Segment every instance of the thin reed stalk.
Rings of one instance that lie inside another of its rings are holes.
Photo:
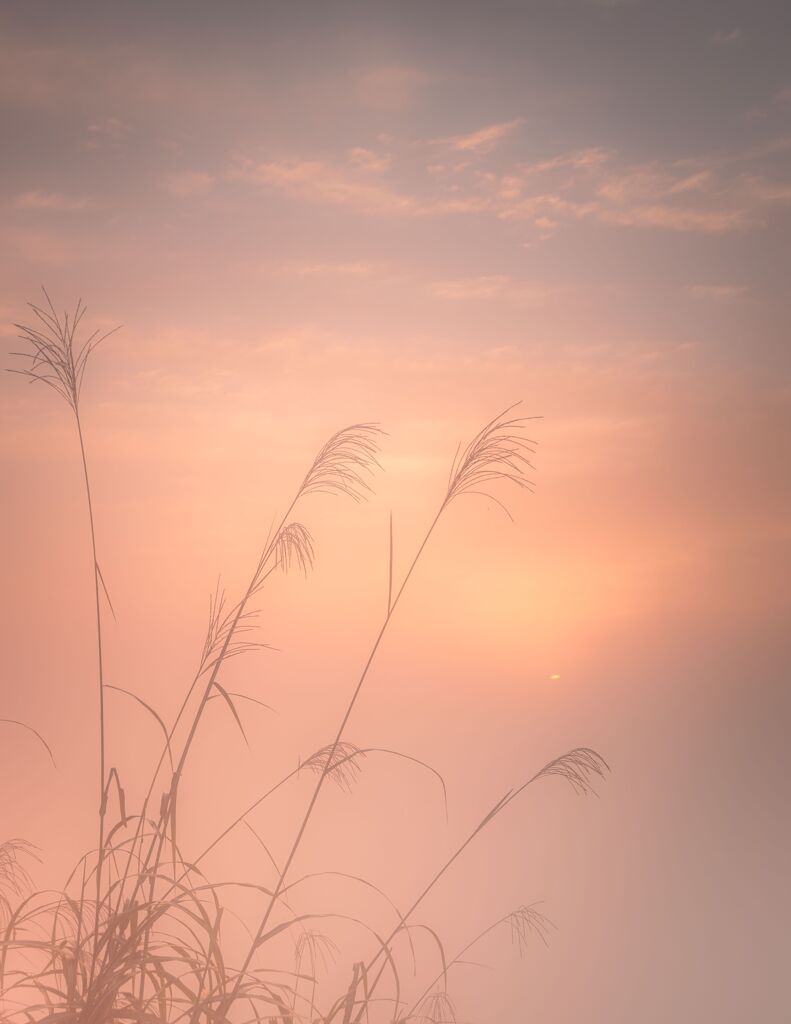
[[[95,331],[82,340],[80,334],[86,308],[79,299],[72,314],[58,314],[46,290],[42,289],[46,302],[45,308],[29,302],[29,307],[35,318],[31,325],[16,324],[20,338],[27,346],[25,350],[14,354],[23,360],[23,367],[11,370],[26,376],[31,383],[38,382],[50,387],[67,402],[73,413],[78,438],[89,524],[93,575],[98,693],[99,771],[99,832],[98,845],[99,857],[96,870],[96,895],[98,904],[101,892],[104,841],[108,794],[106,763],[106,744],[104,658],[102,630],[102,594],[109,600],[99,564],[91,484],[80,412],[80,399],[85,371],[92,354],[98,346],[119,328],[102,333]]]
[[[543,778],[554,776],[564,778],[578,796],[593,793],[592,779],[602,778],[609,767],[601,756],[589,748],[577,748],[549,762],[525,782],[505,794],[473,829],[462,842],[435,872],[414,900],[399,922],[383,941],[388,948],[417,910],[449,870],[476,839],[507,807],[531,785]],[[365,965],[368,974],[382,957],[380,948]],[[371,992],[376,988],[382,975],[382,970],[371,985]],[[333,1019],[329,1016],[326,1024]]]
[[[511,406],[486,424],[456,457],[451,468],[447,491],[410,564],[400,585],[392,597],[392,521],[390,536],[390,564],[387,611],[341,719],[327,759],[330,764],[342,739],[379,648],[407,586],[443,514],[453,501],[466,494],[475,494],[492,499],[507,512],[503,503],[488,491],[494,483],[505,481],[522,488],[530,488],[524,471],[532,467],[529,457],[534,451],[534,442],[524,436],[524,427],[530,417],[508,417],[515,406]],[[242,965],[241,973],[246,971],[263,937],[285,880],[302,841],[320,796],[327,774],[326,769],[318,775],[316,784],[294,838],[283,868]],[[225,1012],[239,992],[236,986],[220,1011]]]
[[[381,431],[374,423],[360,423],[337,432],[320,448],[279,520],[268,531],[248,581],[235,603],[228,603],[219,583],[210,600],[208,628],[196,668],[171,723],[133,691],[107,683],[104,652],[105,600],[112,611],[97,555],[95,512],[80,407],[81,384],[90,355],[106,336],[96,332],[81,340],[85,307],[59,317],[47,294],[44,306],[31,305],[35,323],[18,328],[26,346],[21,373],[54,389],[73,411],[79,446],[91,541],[98,689],[99,806],[97,847],[82,857],[60,891],[34,891],[26,861],[35,851],[17,839],[0,843],[0,1024],[107,1024],[110,1020],[143,1024],[337,1024],[438,1024],[457,1020],[447,978],[472,947],[499,928],[508,928],[521,953],[532,936],[546,942],[550,923],[534,905],[524,905],[482,930],[450,960],[439,932],[416,916],[426,899],[480,834],[533,783],[557,777],[584,795],[608,768],[597,752],[581,746],[555,759],[503,796],[430,875],[403,912],[381,887],[353,873],[319,870],[298,876],[293,869],[328,781],[350,792],[369,757],[395,757],[433,773],[440,786],[447,818],[445,782],[426,762],[398,751],[352,744],[347,730],[396,613],[449,506],[465,496],[483,496],[511,516],[501,492],[502,485],[529,490],[534,444],[525,434],[528,418],[515,415],[513,406],[488,422],[453,458],[445,492],[400,581],[395,580],[393,519],[389,520],[387,606],[328,743],[285,774],[229,820],[195,858],[181,849],[178,820],[181,789],[195,754],[196,741],[213,701],[226,708],[247,744],[241,699],[268,707],[256,697],[228,690],[219,679],[228,661],[267,646],[250,637],[257,624],[257,599],[277,571],[310,571],[314,556],[314,538],[294,513],[308,495],[329,494],[361,501],[370,493]],[[106,749],[106,690],[136,702],[153,720],[163,739],[139,804],[128,810],[125,789]],[[283,858],[277,858],[249,819],[276,793],[306,775],[315,776]],[[205,873],[206,858],[242,825],[266,853],[271,881],[211,880]],[[380,901],[387,918],[382,929],[340,907],[323,913],[305,912],[296,904],[302,888],[318,879],[357,888]],[[354,956],[347,982],[325,999],[318,976],[340,951],[328,933],[336,921],[360,931],[368,957]],[[405,942],[416,966],[415,934],[430,938],[439,969],[430,972],[431,982],[415,995],[404,968]],[[225,894],[238,890],[259,903],[252,929],[232,913]],[[238,965],[225,958],[228,923],[249,936]],[[293,963],[285,968],[276,951],[281,940],[294,942]],[[24,723],[1,718],[0,723],[26,728],[53,754],[43,737]]]

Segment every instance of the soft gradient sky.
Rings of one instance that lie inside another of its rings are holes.
[[[110,677],[171,713],[194,664],[216,574],[237,586],[253,564],[259,543],[325,436],[349,422],[378,419],[387,431],[376,497],[360,508],[318,499],[302,514],[318,541],[314,577],[280,581],[264,600],[264,637],[281,651],[235,668],[233,680],[280,711],[251,725],[257,744],[247,753],[218,713],[184,824],[201,841],[206,805],[228,811],[326,741],[384,610],[388,512],[394,512],[397,566],[403,567],[440,498],[456,444],[512,401],[540,416],[535,496],[511,496],[514,525],[483,501],[452,510],[415,577],[348,735],[359,744],[393,747],[434,762],[451,785],[449,826],[420,773],[371,760],[356,800],[333,796],[306,864],[360,869],[405,901],[455,840],[513,783],[571,745],[596,746],[614,767],[599,800],[578,801],[558,784],[520,803],[446,882],[426,910],[454,947],[518,903],[541,899],[558,932],[520,964],[506,942],[483,951],[497,970],[459,974],[460,1019],[645,1024],[787,1020],[790,820],[788,731],[789,269],[791,254],[791,6],[767,2],[503,2],[59,4],[25,0],[0,7],[0,327],[6,352],[41,283],[62,307],[85,297],[94,325],[125,325],[89,368],[84,403],[104,573],[119,617],[108,636]],[[52,395],[5,374],[0,382],[4,668],[0,717],[24,718],[48,736],[60,767],[55,773],[24,733],[1,733],[2,838],[23,834],[44,848],[40,880],[54,883],[93,835],[94,694],[85,516],[72,425]],[[122,702],[110,707],[114,759],[134,790],[136,755],[155,744],[146,719]],[[263,873],[256,851],[241,839],[229,862]]]

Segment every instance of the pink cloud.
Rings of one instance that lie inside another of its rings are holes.
[[[501,122],[471,135],[439,140],[459,152],[475,152],[479,160],[431,160],[431,150],[438,142],[396,144],[390,138],[387,156],[361,146],[349,150],[345,162],[300,159],[239,162],[230,175],[310,201],[348,206],[365,214],[414,217],[487,213],[497,219],[531,222],[542,241],[564,226],[583,219],[633,228],[651,228],[684,232],[719,233],[742,230],[764,223],[767,206],[787,201],[791,192],[783,182],[771,184],[732,168],[727,159],[619,164],[617,154],[602,147],[590,147],[526,163],[504,164],[486,149],[519,122]],[[413,176],[416,159],[425,154],[423,181]],[[401,161],[410,168],[408,188],[398,179]]]
[[[558,155],[544,160],[519,165],[518,171],[521,175],[528,176],[562,169],[581,170],[596,170],[614,158],[612,151],[602,147],[593,147]]]
[[[711,46],[724,48],[733,46],[741,41],[743,36],[742,30],[738,28],[728,30],[718,30],[710,37],[709,42]]]
[[[362,105],[385,111],[403,111],[413,106],[430,79],[428,74],[414,67],[395,65],[390,65],[365,69],[356,73],[353,77],[353,90]]]
[[[204,194],[210,190],[215,180],[213,176],[205,172],[187,170],[166,176],[163,182],[163,186],[167,191],[176,196],[185,197],[200,195]]]
[[[349,156],[351,163],[363,170],[374,172],[381,172],[389,170],[392,162],[390,156],[362,147],[356,147],[350,150]]]
[[[6,232],[5,236],[17,260],[33,265],[54,266],[62,266],[72,262],[83,254],[84,246],[78,248],[61,235],[55,235],[45,231],[26,230]]]
[[[536,305],[544,303],[555,294],[557,290],[537,283],[518,281],[507,275],[485,275],[474,277],[435,281],[429,287],[429,291],[437,297],[453,301],[482,300],[494,299],[508,302],[515,305]]]
[[[651,205],[642,205],[638,204],[620,208],[596,208],[595,215],[598,219],[623,226],[664,228],[676,231],[687,231],[707,233],[720,233],[743,229],[754,223],[753,217],[747,210],[739,209],[702,210],[685,208],[659,204]]]
[[[83,210],[93,205],[91,201],[83,197],[68,196],[61,193],[34,190],[24,192],[16,196],[13,204],[15,208],[23,210],[46,210],[62,212],[71,212]]]
[[[87,128],[88,137],[85,148],[92,149],[119,149],[132,131],[131,125],[119,117],[109,116],[100,120],[90,123]]]
[[[364,212],[414,214],[420,211],[420,204],[413,196],[401,194],[382,184],[373,184],[355,177],[345,169],[320,161],[294,160],[279,160],[269,162],[255,163],[246,160],[232,170],[231,176],[237,178],[282,190],[293,196],[314,201],[352,206]]]
[[[284,269],[299,276],[325,276],[329,275],[350,276],[354,277],[371,275],[382,269],[381,265],[369,262],[359,261],[355,262],[327,262],[307,263],[288,265]]]
[[[688,287],[687,291],[695,298],[717,302],[730,302],[738,299],[744,297],[747,291],[746,287],[741,285],[723,284],[715,284],[713,285],[693,285]]]
[[[446,144],[456,150],[475,153],[485,153],[494,147],[497,143],[518,126],[523,123],[521,117],[505,122],[501,122],[489,125],[467,134],[449,137],[438,141]]]

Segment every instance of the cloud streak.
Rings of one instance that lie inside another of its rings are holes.
[[[523,123],[521,117],[512,120],[488,125],[467,134],[454,136],[437,140],[438,144],[447,146],[452,149],[457,151],[478,154],[486,153],[515,129]]]
[[[340,161],[291,159],[239,160],[230,172],[230,177],[310,202],[342,206],[365,215],[417,217],[475,214],[531,225],[543,240],[562,228],[584,221],[622,227],[720,235],[762,226],[771,206],[788,202],[791,186],[750,175],[725,161],[696,158],[670,162],[623,163],[616,152],[600,146],[558,154],[537,160],[508,162],[491,158],[490,148],[519,122],[501,122],[471,134],[442,140],[447,153],[476,154],[476,163],[437,160],[426,145],[408,143],[384,157],[364,147],[355,147]],[[415,178],[412,167],[422,167],[422,176]]]
[[[84,197],[66,195],[62,193],[33,190],[18,194],[13,201],[13,205],[17,210],[36,211],[73,212],[85,210],[93,206],[92,201]]]

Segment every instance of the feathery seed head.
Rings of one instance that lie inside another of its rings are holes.
[[[340,951],[338,945],[327,935],[319,931],[307,929],[298,936],[295,945],[295,958],[298,964],[305,955],[313,972],[319,964],[326,968],[329,964],[335,961]]]
[[[504,504],[489,491],[490,486],[500,481],[507,481],[521,488],[532,490],[532,485],[525,472],[534,468],[530,458],[536,451],[536,442],[525,436],[523,432],[527,422],[539,417],[508,417],[513,405],[489,422],[470,442],[464,450],[457,453],[452,465],[445,505],[463,494],[478,494],[495,502],[511,517]]]
[[[548,931],[552,924],[544,914],[537,910],[535,904],[520,906],[505,918],[511,930],[512,940],[518,947],[521,956],[526,948],[531,934],[537,935],[544,944],[548,946]]]
[[[336,744],[330,744],[320,749],[304,762],[301,763],[300,768],[306,768],[317,774],[325,774],[338,784],[343,789],[349,792],[352,784],[361,772],[360,760],[366,756],[365,752],[352,743],[343,741]]]
[[[452,1002],[445,991],[436,991],[427,996],[420,1005],[417,1018],[420,1024],[455,1024],[457,1019],[455,1009]]]
[[[300,489],[300,496],[315,493],[345,494],[356,501],[360,501],[372,490],[366,478],[380,465],[376,457],[378,450],[378,438],[383,432],[376,424],[364,423],[353,425],[337,432],[322,447],[307,474]]]
[[[24,857],[38,859],[33,845],[21,839],[13,839],[0,843],[0,926],[4,925],[10,913],[11,908],[10,897],[21,897],[25,891],[31,887],[31,878],[23,862]]]
[[[33,303],[28,304],[36,321],[32,325],[15,324],[20,333],[19,338],[28,345],[27,351],[12,353],[26,362],[21,369],[10,370],[28,377],[31,382],[40,381],[54,389],[77,413],[83,379],[88,359],[96,347],[119,328],[101,334],[97,329],[81,342],[78,338],[86,308],[79,299],[72,314],[58,315],[46,290],[42,289],[46,300],[46,307],[40,307]]]
[[[279,568],[287,572],[294,564],[306,575],[313,565],[314,561],[314,549],[312,536],[306,527],[298,522],[290,522],[281,529],[276,539],[275,546],[275,561]]]
[[[607,762],[595,751],[589,748],[577,748],[570,751],[545,765],[536,775],[535,779],[552,776],[558,776],[565,779],[579,795],[594,794],[593,783],[596,777],[603,778],[605,773],[609,768]]]

